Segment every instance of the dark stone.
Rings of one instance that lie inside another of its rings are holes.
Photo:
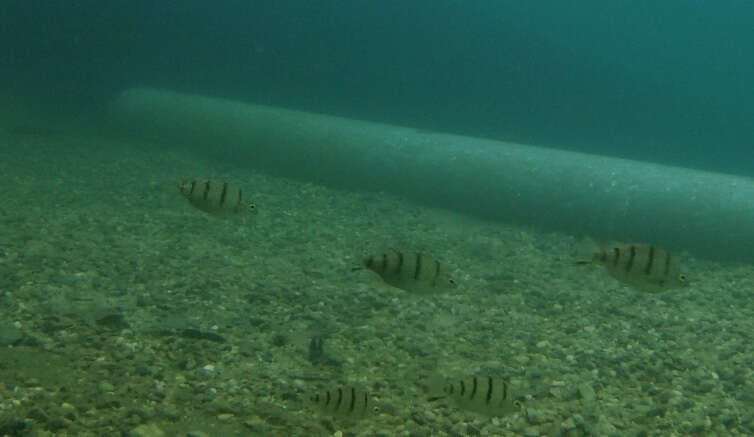
[[[647,411],[646,416],[649,417],[664,417],[667,411],[665,407],[659,407],[659,406]]]
[[[287,337],[281,334],[278,334],[274,335],[271,341],[272,345],[276,347],[281,347],[287,344],[288,342]]]
[[[11,437],[19,437],[28,435],[31,431],[29,424],[23,420],[17,417],[0,417],[0,435],[7,435]]]
[[[226,340],[221,336],[215,333],[191,328],[187,328],[178,332],[181,337],[193,339],[206,340],[220,343],[224,343]]]
[[[130,326],[124,319],[123,315],[119,314],[111,314],[103,317],[97,320],[96,322],[98,326],[110,330],[120,330],[129,328]]]

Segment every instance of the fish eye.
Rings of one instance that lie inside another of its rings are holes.
[[[456,281],[454,279],[450,279],[448,280],[449,284],[454,285],[456,285]]]
[[[516,400],[513,403],[515,407],[520,409],[521,407],[522,409],[522,403],[520,401]]]
[[[687,282],[687,276],[684,274],[680,274],[679,276],[679,280],[682,282]]]

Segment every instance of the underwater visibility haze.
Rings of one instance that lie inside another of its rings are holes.
[[[0,167],[3,179],[0,209],[0,436],[638,436],[754,436],[754,202],[752,157],[754,106],[754,9],[740,1],[485,2],[451,1],[71,1],[31,2],[8,0],[0,13]]]

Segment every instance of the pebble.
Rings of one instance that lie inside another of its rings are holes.
[[[469,433],[468,428],[468,424],[467,423],[459,422],[453,426],[453,432],[457,435],[468,435]]]
[[[596,401],[596,394],[590,383],[585,382],[578,385],[578,391],[584,403],[590,404]]]
[[[207,364],[201,368],[201,372],[205,377],[209,377],[214,376],[215,372],[215,365],[213,364]]]
[[[0,324],[0,345],[13,345],[20,342],[23,337],[22,331],[12,324],[4,324]]]
[[[570,417],[564,421],[561,425],[562,429],[567,431],[568,430],[576,428],[576,424],[573,418]]]
[[[536,425],[544,423],[547,420],[543,411],[532,408],[526,408],[526,418],[529,424]]]
[[[744,428],[749,431],[753,433],[754,433],[754,414],[750,413],[748,413],[742,417],[741,422]]]
[[[685,411],[693,406],[693,402],[685,397],[679,392],[674,392],[678,394],[670,398],[668,402],[668,406],[677,411]]]
[[[98,388],[101,393],[107,393],[115,391],[115,389],[114,385],[106,381],[103,381],[98,384]]]
[[[130,433],[130,437],[164,437],[167,435],[155,424],[143,424],[134,428]]]
[[[572,428],[565,432],[564,435],[566,437],[582,437],[585,435],[585,431],[584,431],[580,428]]]
[[[178,407],[168,402],[163,402],[157,406],[157,410],[158,414],[166,418],[176,421],[180,419],[182,412]]]
[[[516,431],[521,432],[523,433],[524,431],[528,426],[527,419],[521,415],[516,415],[516,416],[511,422],[512,429]]]
[[[611,423],[608,420],[605,415],[600,415],[598,419],[597,424],[591,427],[591,433],[595,435],[602,436],[608,436],[616,434],[617,430],[615,426]]]

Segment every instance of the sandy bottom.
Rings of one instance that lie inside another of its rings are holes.
[[[0,435],[19,436],[411,436],[625,436],[754,435],[754,268],[749,265],[722,265],[681,255],[692,286],[686,290],[655,295],[638,292],[619,284],[598,268],[573,265],[575,238],[428,209],[388,195],[345,192],[243,170],[243,165],[223,166],[180,151],[107,139],[27,132],[1,134],[0,239]],[[390,247],[427,252],[452,268],[460,287],[452,294],[417,296],[388,286],[367,271],[350,272],[363,256]],[[449,379],[493,375],[506,379],[526,407],[520,414],[496,418],[474,415],[444,401],[427,402],[426,385],[438,375]],[[220,221],[192,208],[177,192],[175,182],[192,177],[221,178],[244,188],[258,205],[258,216]],[[362,419],[320,414],[306,401],[314,392],[350,385],[369,391],[380,410]],[[312,338],[322,339],[322,353],[308,349]]]

